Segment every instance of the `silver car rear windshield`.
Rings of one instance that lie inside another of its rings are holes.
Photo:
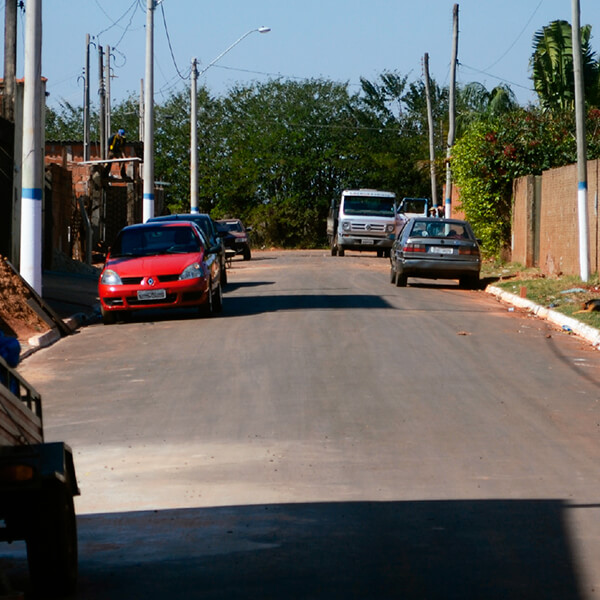
[[[444,222],[440,221],[439,222],[415,221],[409,236],[411,237],[445,238],[470,240],[472,239],[468,229],[463,225],[459,223]]]

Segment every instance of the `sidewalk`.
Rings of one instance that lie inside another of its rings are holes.
[[[42,275],[42,299],[65,325],[61,328],[54,327],[45,333],[32,337],[26,343],[22,343],[21,360],[37,350],[49,346],[65,335],[65,331],[73,332],[82,326],[98,321],[100,317],[100,308],[97,289],[98,276],[99,270],[90,269],[90,272],[83,273],[75,272],[44,271]]]
[[[559,312],[539,305],[531,301],[491,285],[486,288],[486,293],[492,294],[498,299],[512,306],[528,309],[533,315],[546,320],[560,327],[566,332],[575,334],[592,344],[596,349],[600,349],[600,330],[592,327],[574,318],[565,315]]]

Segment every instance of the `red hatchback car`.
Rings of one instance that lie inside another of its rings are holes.
[[[98,286],[103,322],[107,324],[115,323],[118,316],[125,317],[132,311],[154,308],[198,307],[201,313],[208,315],[222,310],[222,293],[219,261],[216,255],[207,251],[207,242],[196,224],[179,220],[178,222],[150,223],[128,226],[121,230],[109,252],[104,268],[100,275]]]

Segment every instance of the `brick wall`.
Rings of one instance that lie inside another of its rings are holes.
[[[577,185],[578,179],[576,164],[545,171],[539,179],[532,176],[520,178],[513,183],[512,260],[528,266],[538,266],[546,275],[580,274],[579,247],[578,201]],[[599,246],[598,192],[600,173],[600,161],[588,161],[588,236],[590,267],[590,273],[597,273],[600,265]]]

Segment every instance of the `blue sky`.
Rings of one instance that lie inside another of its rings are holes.
[[[266,80],[280,76],[299,80],[320,77],[347,83],[357,90],[361,76],[373,80],[385,70],[395,70],[415,81],[422,76],[422,55],[429,53],[431,75],[441,84],[448,84],[452,37],[452,0],[214,0],[163,0],[155,13],[155,97],[157,102],[187,85],[191,58],[197,57],[201,70],[245,33],[262,25],[272,28],[268,34],[251,33],[203,74],[199,84],[205,84],[215,96],[225,93],[237,83]],[[48,102],[52,106],[63,100],[76,104],[82,103],[85,37],[88,32],[95,44],[112,47],[113,76],[111,87],[113,102],[132,94],[138,95],[145,68],[145,42],[146,0],[43,0],[43,73],[47,78]],[[534,32],[555,19],[571,20],[571,0],[464,0],[459,3],[458,83],[478,81],[491,88],[501,82],[509,83],[522,104],[536,99],[531,89],[528,66]],[[592,47],[600,53],[600,1],[581,0],[581,24],[592,24]],[[18,53],[18,76],[23,74],[24,17],[19,10]],[[98,63],[96,46],[91,53],[91,99],[97,99]],[[0,2],[3,21],[5,0]]]

